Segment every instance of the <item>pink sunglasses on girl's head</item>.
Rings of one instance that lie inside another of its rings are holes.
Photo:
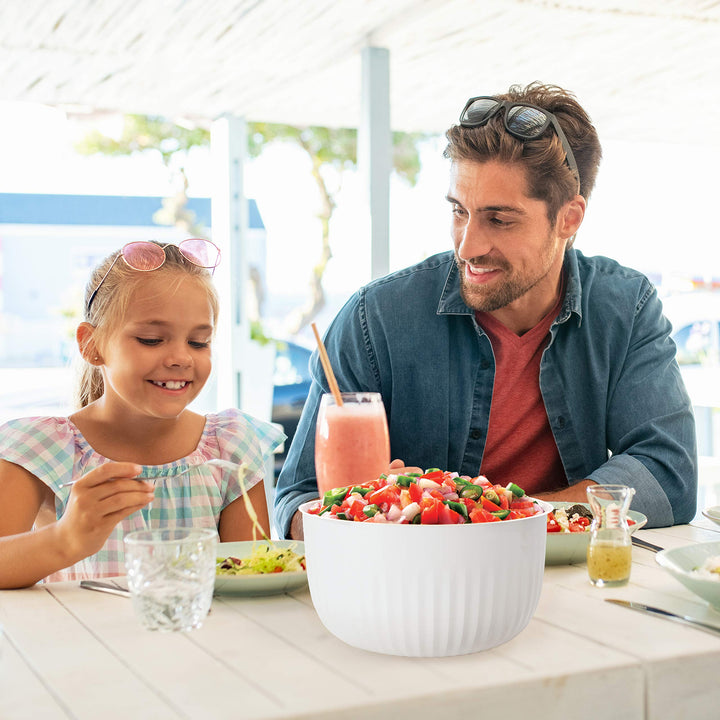
[[[168,243],[164,246],[148,241],[137,241],[126,244],[120,251],[91,295],[87,303],[86,314],[89,314],[91,305],[104,281],[120,256],[130,268],[141,271],[152,271],[160,268],[166,260],[165,247],[175,243]],[[214,269],[220,262],[220,250],[215,244],[208,240],[200,238],[190,238],[180,242],[176,246],[185,259],[197,266],[208,269]]]

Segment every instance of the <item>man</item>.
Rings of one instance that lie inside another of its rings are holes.
[[[602,150],[589,117],[571,94],[556,87],[533,84],[525,88],[513,86],[507,94],[469,100],[458,124],[448,129],[445,156],[451,160],[449,193],[454,249],[368,284],[350,299],[329,327],[325,342],[341,391],[380,391],[386,407],[395,469],[404,466],[439,467],[468,475],[485,474],[493,483],[513,481],[537,498],[585,502],[589,484],[626,484],[636,489],[632,507],[648,516],[648,527],[688,522],[696,511],[697,463],[693,416],[675,359],[675,347],[655,289],[643,275],[604,257],[585,257],[572,246],[595,181]],[[319,398],[329,388],[316,356],[312,359],[313,385],[276,490],[276,524],[281,535],[302,538],[302,520],[297,506],[318,495],[314,469],[314,434]]]

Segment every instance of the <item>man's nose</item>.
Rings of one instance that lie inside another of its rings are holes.
[[[466,261],[476,257],[487,255],[492,250],[492,244],[484,232],[472,222],[468,222],[464,227],[461,232],[457,251],[460,258]]]

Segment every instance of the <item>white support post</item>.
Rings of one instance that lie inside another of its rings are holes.
[[[390,119],[389,66],[389,51],[384,48],[367,47],[362,50],[362,77],[361,120],[358,131],[358,165],[366,188],[369,214],[371,249],[371,277],[376,278],[389,273],[389,231],[390,175],[392,168],[392,139]]]
[[[250,333],[245,310],[245,293],[248,279],[246,245],[248,221],[247,205],[243,188],[243,172],[247,132],[244,117],[223,116],[213,121],[211,129],[211,148],[214,177],[212,196],[212,239],[220,248],[223,255],[214,276],[222,300],[214,356],[218,409],[229,407],[243,408],[243,348],[249,343]]]

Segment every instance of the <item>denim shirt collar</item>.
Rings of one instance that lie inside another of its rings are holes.
[[[577,323],[579,328],[582,320],[582,304],[581,299],[582,291],[576,250],[570,248],[565,253],[564,264],[567,280],[565,296],[561,310],[554,324],[562,324],[569,320],[574,313],[577,317]],[[465,304],[460,293],[460,286],[459,271],[456,263],[452,261],[440,298],[437,310],[437,315],[473,315],[474,311]]]

